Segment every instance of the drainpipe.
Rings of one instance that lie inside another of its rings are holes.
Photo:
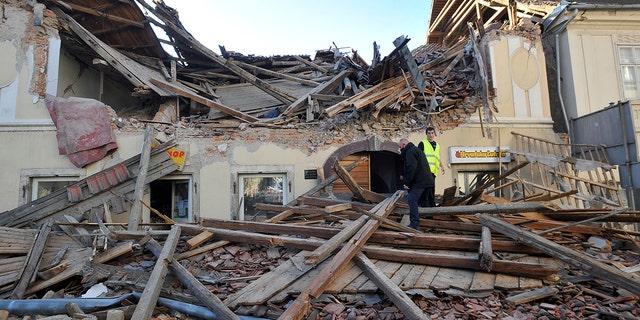
[[[553,34],[555,42],[556,69],[556,73],[558,88],[557,88],[559,100],[564,119],[565,125],[570,136],[571,141],[573,141],[572,131],[570,127],[565,105],[564,102],[562,90],[560,62],[559,35],[563,31],[565,30],[567,25],[577,16],[579,10],[575,9],[574,10],[570,17],[566,18],[566,20],[561,22],[557,27],[551,25],[556,19],[560,14],[554,15],[553,20],[546,24],[546,28],[553,29]],[[564,8],[563,10],[560,12],[564,12]]]

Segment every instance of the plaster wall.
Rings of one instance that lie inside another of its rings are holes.
[[[524,37],[512,35],[494,35],[486,36],[486,54],[489,58],[490,74],[492,87],[495,93],[493,101],[496,110],[495,115],[499,122],[551,122],[551,115],[545,67],[545,60],[542,45],[539,40],[533,41]]]
[[[622,89],[618,51],[617,45],[640,45],[640,17],[635,11],[627,10],[620,10],[600,11],[588,10],[580,13],[568,26],[560,38],[559,54],[561,58],[562,86],[562,91],[568,117],[573,118],[585,115],[602,109],[608,106],[610,102],[625,100]]]

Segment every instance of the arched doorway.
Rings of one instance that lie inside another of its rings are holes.
[[[402,162],[399,152],[399,148],[396,142],[387,140],[381,140],[379,137],[373,136],[365,140],[355,142],[344,146],[335,151],[325,162],[323,166],[324,177],[328,177],[335,173],[333,169],[334,164],[337,160],[344,167],[364,157],[368,161],[361,161],[360,164],[350,171],[350,174],[360,187],[382,194],[387,194],[394,193],[401,184],[399,178],[402,171]],[[340,179],[333,183],[333,194],[337,194],[351,193],[347,187]]]

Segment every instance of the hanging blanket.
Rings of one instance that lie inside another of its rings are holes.
[[[68,156],[71,162],[77,167],[81,168],[106,156],[108,152],[117,148],[114,134],[112,130],[110,118],[106,107],[102,102],[92,99],[74,97],[63,98],[47,95],[45,102],[46,106],[57,129],[57,137],[59,153]]]

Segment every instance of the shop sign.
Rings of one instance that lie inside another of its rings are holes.
[[[510,162],[511,158],[509,150],[509,147],[505,146],[501,147],[489,146],[481,146],[479,147],[449,147],[449,159],[451,164],[460,163],[487,163]]]
[[[167,150],[167,152],[171,158],[178,166],[178,171],[182,171],[185,162],[186,152],[182,150],[175,148],[171,148]]]

